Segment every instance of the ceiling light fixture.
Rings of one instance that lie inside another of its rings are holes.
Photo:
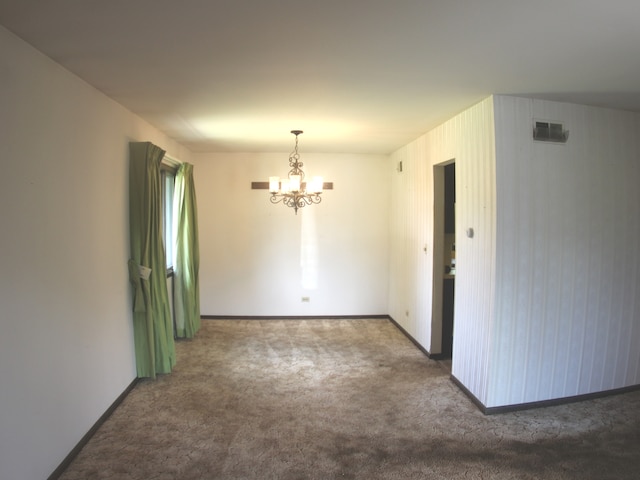
[[[304,182],[305,175],[302,169],[303,163],[299,161],[298,144],[298,136],[304,132],[301,130],[292,130],[291,133],[295,135],[295,146],[294,150],[289,157],[289,165],[291,169],[288,174],[288,178],[281,179],[276,176],[269,177],[269,190],[271,195],[270,199],[271,203],[275,204],[281,202],[288,207],[293,207],[297,216],[297,210],[308,205],[317,204],[321,202],[321,195],[323,191],[323,178],[316,175],[311,182]]]

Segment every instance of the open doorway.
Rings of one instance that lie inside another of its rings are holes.
[[[444,360],[452,359],[453,350],[455,278],[456,271],[455,234],[455,206],[456,202],[455,181],[455,161],[451,160],[434,166],[434,240],[433,276],[432,353],[436,358]]]
[[[455,238],[455,163],[450,163],[444,167],[444,247],[444,263],[443,294],[442,337],[442,354],[444,358],[452,358],[454,310],[455,283],[456,265]]]

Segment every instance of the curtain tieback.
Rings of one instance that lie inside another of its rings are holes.
[[[151,268],[136,264],[138,263],[131,259],[128,262],[129,278],[134,290],[133,297],[134,312],[146,312],[146,306],[144,300],[144,294],[142,286],[142,280],[148,280],[151,272]]]

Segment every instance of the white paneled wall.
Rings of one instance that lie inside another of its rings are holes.
[[[599,392],[640,384],[640,295],[640,114],[522,98],[496,96],[481,102],[391,155],[390,170],[403,163],[403,173],[392,172],[389,314],[430,353],[439,353],[439,329],[432,321],[432,306],[439,302],[434,296],[433,255],[433,166],[456,159],[456,245],[457,263],[453,360],[452,373],[485,407],[498,407]],[[570,134],[567,144],[540,143],[532,140],[533,119],[564,123]],[[474,230],[473,239],[464,235],[468,227]]]
[[[391,161],[392,195],[391,202],[390,247],[390,273],[389,278],[390,286],[389,309],[391,316],[428,349],[431,327],[430,322],[425,322],[425,312],[431,311],[431,297],[424,292],[431,292],[431,276],[424,273],[431,270],[430,258],[423,254],[424,244],[429,243],[427,225],[433,216],[428,213],[433,210],[429,206],[433,199],[426,196],[426,186],[428,173],[424,161],[420,161],[425,155],[423,142],[414,142],[394,154]]]
[[[456,243],[457,265],[456,283],[454,353],[452,372],[480,401],[485,402],[489,354],[494,305],[495,235],[495,155],[493,105],[491,98],[458,116],[456,123],[462,152],[456,162],[456,189],[457,199],[456,222]],[[473,229],[473,235],[470,239],[466,234],[467,229]]]
[[[640,296],[640,150],[640,114],[552,102],[497,96],[495,100],[497,167],[497,196],[496,317],[493,332],[490,389],[487,406],[509,405],[614,389],[640,383],[640,302],[634,300]],[[533,119],[562,122],[570,132],[568,143],[562,145],[534,142],[532,138]]]
[[[457,204],[456,223],[456,251],[458,262],[456,282],[453,373],[478,399],[486,398],[487,371],[493,300],[493,270],[495,250],[495,190],[493,104],[490,97],[391,155],[390,168],[395,169],[399,161],[403,161],[403,171],[394,173],[391,190],[391,222],[389,314],[430,353],[439,353],[439,328],[432,329],[434,230],[433,217],[434,207],[433,166],[455,159]],[[475,232],[473,239],[466,238],[463,233],[470,226]]]

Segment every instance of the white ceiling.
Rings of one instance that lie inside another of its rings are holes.
[[[194,151],[289,151],[293,144],[291,129],[303,129],[300,151],[390,153],[492,93],[513,94],[640,111],[640,0],[623,0],[167,0],[0,0],[0,23],[63,66]]]

